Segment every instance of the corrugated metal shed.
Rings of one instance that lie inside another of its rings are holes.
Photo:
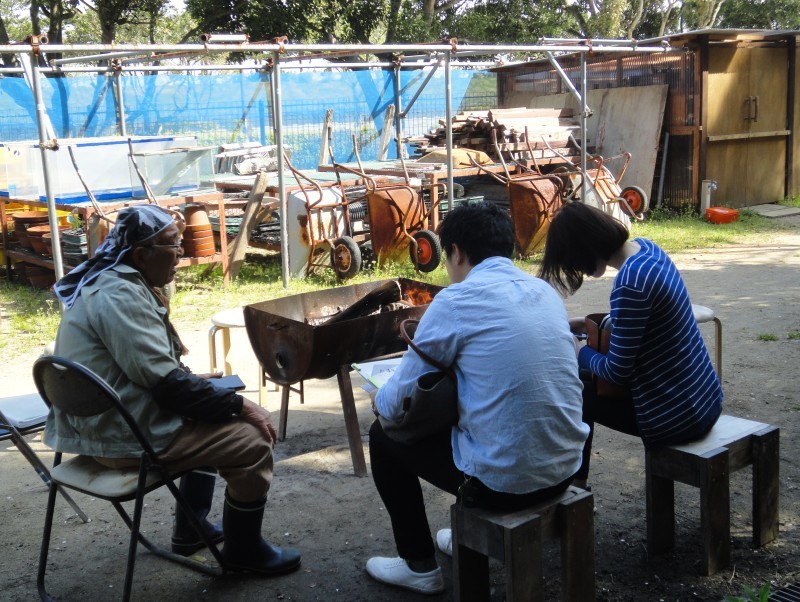
[[[661,200],[666,207],[680,208],[699,204],[702,180],[716,180],[719,187],[712,197],[712,204],[741,207],[765,203],[800,194],[800,115],[797,92],[800,81],[797,68],[799,31],[702,30],[640,42],[644,44],[667,43],[676,51],[663,54],[616,54],[597,52],[586,56],[588,90],[668,84],[668,91],[658,159],[655,167],[651,207]],[[499,106],[508,107],[527,97],[566,93],[563,82],[548,60],[543,59],[496,68]],[[576,87],[580,87],[580,56],[559,56],[558,61]]]

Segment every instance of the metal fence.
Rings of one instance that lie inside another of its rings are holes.
[[[200,145],[214,146],[240,142],[274,143],[273,118],[268,81],[260,74],[237,74],[229,77],[175,76],[156,78],[124,78],[125,127],[128,135],[194,135]],[[334,114],[333,147],[338,161],[354,159],[352,137],[354,133],[359,152],[364,159],[376,158],[385,109],[393,100],[391,80],[384,75],[346,74],[331,74],[335,86],[322,77],[300,74],[288,79],[290,87],[281,102],[284,145],[291,147],[295,166],[308,169],[317,165],[326,112],[331,108]],[[47,81],[49,92],[46,103],[57,137],[114,136],[119,134],[117,109],[111,78],[90,76]],[[0,79],[0,142],[38,139],[32,97],[17,77]],[[429,86],[415,101],[402,125],[403,136],[420,135],[438,126],[445,117],[444,89],[441,83]],[[454,112],[496,107],[496,94],[485,94],[486,84],[482,94],[469,94],[470,73],[462,76],[452,107]],[[403,91],[403,102],[409,104],[416,89],[413,76],[409,76]],[[351,96],[332,95],[344,91]],[[390,157],[395,156],[395,148],[390,148]]]

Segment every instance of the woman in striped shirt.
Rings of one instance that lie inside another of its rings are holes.
[[[604,355],[585,345],[578,350],[579,369],[608,381],[631,387],[631,398],[598,397],[590,381],[584,384],[583,419],[592,429],[584,448],[582,467],[575,476],[574,484],[586,487],[594,426],[596,422],[625,433],[640,436],[646,448],[681,443],[699,439],[711,429],[722,411],[722,389],[694,318],[688,293],[678,270],[666,254],[654,242],[641,238],[630,240],[627,228],[614,218],[599,210],[579,202],[566,204],[556,215],[549,229],[540,276],[566,296],[579,290],[585,276],[601,277],[609,266],[618,270],[610,296],[610,314],[613,326],[608,353]],[[585,327],[582,319],[570,321],[574,332],[581,332]]]

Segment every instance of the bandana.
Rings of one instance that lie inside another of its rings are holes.
[[[114,227],[92,257],[73,269],[56,283],[52,289],[67,309],[71,308],[83,287],[95,281],[101,273],[116,266],[132,247],[153,238],[173,223],[173,217],[169,212],[156,205],[149,204],[124,208],[118,213]]]

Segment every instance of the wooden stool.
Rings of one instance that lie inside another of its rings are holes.
[[[212,326],[209,332],[209,342],[210,372],[217,372],[217,366],[216,335],[220,331],[222,338],[222,351],[224,367],[224,374],[228,375],[232,374],[232,368],[227,358],[231,346],[230,335],[230,329],[237,328],[244,328],[245,326],[242,307],[239,307],[220,311],[214,314],[211,318]]]
[[[488,558],[492,557],[504,563],[507,577],[506,598],[508,602],[544,601],[542,562],[542,543],[561,537],[562,597],[564,601],[595,600],[593,500],[592,493],[570,486],[563,494],[551,500],[523,510],[506,514],[475,508],[469,508],[457,503],[451,506],[451,520],[453,543],[454,596],[456,601],[484,601],[490,598]]]
[[[701,527],[704,547],[701,572],[711,576],[730,562],[730,519],[729,474],[748,465],[753,466],[753,543],[757,548],[775,539],[778,533],[779,463],[779,427],[726,415],[722,415],[707,437],[695,442],[646,451],[646,504],[648,553],[652,555],[668,551],[674,547],[674,481],[700,488]]]
[[[700,305],[692,304],[693,315],[697,323],[700,324],[712,321],[714,322],[715,336],[715,345],[714,364],[718,377],[722,379],[722,330],[721,321],[717,318],[713,309]]]

